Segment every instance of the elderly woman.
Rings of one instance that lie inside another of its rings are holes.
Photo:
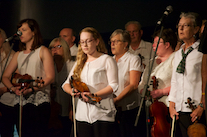
[[[52,100],[53,102],[55,100],[59,105],[60,103],[60,111],[58,115],[58,119],[61,121],[62,129],[60,133],[59,131],[59,136],[65,137],[66,136],[70,136],[71,121],[69,118],[69,112],[71,109],[71,96],[65,92],[63,90],[61,86],[67,78],[68,75],[74,64],[74,61],[71,56],[69,47],[67,43],[63,38],[59,37],[52,40],[49,46],[49,50],[50,49],[54,60],[55,66],[55,82],[52,87],[53,89],[51,90],[51,99],[52,97],[51,104],[52,107]],[[50,107],[54,110],[51,110],[51,112],[55,112],[53,111],[56,109],[58,108]],[[52,121],[49,122],[54,122],[54,120]],[[57,126],[57,124],[53,126]],[[54,93],[52,93],[53,90]]]
[[[120,29],[116,29],[111,35],[110,37],[111,49],[113,55],[114,53],[114,59],[116,60],[118,68],[119,83],[119,87],[117,91],[116,93],[115,91],[114,103],[116,104],[118,111],[116,117],[118,117],[121,119],[118,119],[120,124],[119,123],[120,131],[120,135],[124,137],[129,137],[127,136],[133,137],[135,132],[134,127],[134,122],[138,111],[138,107],[140,102],[139,98],[138,87],[137,89],[140,80],[141,74],[143,70],[143,67],[141,63],[141,59],[139,57],[132,54],[128,52],[128,50],[130,43],[131,42],[129,33]]]
[[[174,56],[174,51],[177,43],[177,39],[176,35],[173,31],[172,29],[164,29],[159,42],[158,48],[156,54],[155,62],[154,62],[151,74],[150,73],[151,77],[155,76],[158,80],[159,83],[157,88],[159,89],[153,90],[152,90],[150,94],[151,94],[152,98],[159,98],[159,101],[162,101],[165,105],[169,107],[169,105],[167,97],[169,95],[171,82],[172,71]],[[149,68],[149,66],[147,66],[143,74],[142,79],[138,87],[141,92],[143,88],[145,87],[143,86],[147,83],[147,79]],[[160,33],[160,29],[159,31],[155,32],[154,36],[153,49],[155,52],[158,41]]]
[[[154,35],[153,49],[155,52],[156,48],[156,47],[158,43],[158,46],[156,54],[157,55],[154,62],[151,74],[150,75],[150,81],[153,81],[152,77],[156,77],[158,83],[157,87],[158,88],[153,90],[152,86],[150,86],[150,94],[154,99],[158,98],[158,101],[163,102],[166,106],[162,105],[159,109],[168,117],[163,117],[162,121],[165,121],[166,124],[161,127],[166,130],[159,132],[155,129],[155,131],[151,132],[152,136],[157,136],[156,134],[160,133],[159,134],[159,136],[168,136],[168,133],[170,133],[170,126],[169,121],[170,117],[168,113],[167,107],[169,107],[168,96],[170,92],[171,82],[172,73],[174,57],[174,52],[177,42],[177,37],[175,33],[170,28],[168,29],[164,29],[160,38],[159,45],[158,42],[159,37],[160,33],[160,30],[156,31]],[[138,87],[141,92],[147,82],[149,68],[149,64],[148,66],[146,66],[145,70],[142,76],[142,79]],[[153,111],[151,111],[156,117],[157,113]],[[151,59],[150,64],[152,64],[152,60]],[[158,109],[159,108],[155,109],[158,110]],[[152,107],[153,108],[154,104]]]
[[[175,131],[181,131],[181,133],[176,132],[176,136],[182,136],[187,137],[187,129],[195,120],[200,118],[204,109],[203,104],[201,99],[202,95],[202,87],[201,68],[202,58],[203,54],[197,50],[200,42],[199,37],[199,30],[201,26],[202,22],[200,17],[197,13],[190,12],[186,13],[181,13],[180,18],[178,25],[177,24],[178,29],[178,33],[179,39],[185,43],[181,47],[175,54],[172,77],[171,82],[171,88],[169,96],[170,105],[169,103],[170,116],[172,118],[176,115],[177,122],[176,122],[178,130]],[[190,109],[186,103],[188,98],[192,98],[191,99],[197,107],[192,113],[191,107]]]
[[[11,54],[9,54],[10,50],[10,46],[8,42],[4,42],[7,37],[6,38],[6,34],[4,30],[0,28],[0,78],[0,111],[2,114],[1,120],[0,123],[0,135],[2,136],[13,137],[14,127],[14,119],[13,115],[14,111],[13,102],[15,95],[9,92],[2,82],[2,78],[3,72],[10,61],[15,52],[12,49]]]

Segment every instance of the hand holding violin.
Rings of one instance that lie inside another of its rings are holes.
[[[89,89],[86,84],[80,81],[78,81],[74,80],[72,76],[71,75],[70,84],[72,88],[72,94],[70,95],[73,95],[77,97],[77,96],[81,98],[82,98],[82,100],[88,103],[94,103],[99,102],[102,100],[100,99],[102,98],[98,97],[89,91]]]
[[[191,121],[194,122],[195,122],[198,118],[199,120],[202,115],[204,109],[202,107],[198,106],[190,115],[191,117]]]
[[[41,77],[40,81],[39,78],[37,80],[33,80],[31,76],[27,74],[23,75],[15,73],[12,78],[11,81],[12,81],[12,85],[13,85],[9,90],[13,92],[17,95],[22,95],[20,94],[26,95],[35,91],[36,91],[44,86],[44,82]]]
[[[158,98],[163,96],[164,95],[163,90],[164,89],[158,89],[151,91],[150,94],[152,97],[153,98]]]

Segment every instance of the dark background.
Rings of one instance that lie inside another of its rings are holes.
[[[143,39],[148,41],[152,41],[151,35],[153,34],[157,21],[161,18],[167,6],[171,5],[173,8],[173,12],[166,18],[165,23],[165,27],[170,27],[176,31],[176,25],[179,19],[180,12],[186,12],[191,11],[199,13],[203,18],[207,19],[207,0],[181,0],[183,1],[175,0],[0,0],[0,27],[6,31],[8,37],[13,35],[17,31],[16,26],[21,19],[28,18],[33,18],[39,23],[42,35],[43,35],[44,43],[47,47],[51,40],[59,35],[59,32],[62,28],[67,27],[73,28],[75,30],[77,37],[80,31],[80,30],[88,26],[96,28],[101,34],[106,44],[109,39],[110,35],[114,30],[119,28],[124,30],[124,25],[129,21],[134,20],[139,21],[142,25],[144,32]],[[77,38],[76,43],[78,40],[78,36]]]

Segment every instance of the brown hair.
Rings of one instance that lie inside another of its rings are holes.
[[[23,23],[27,23],[32,32],[34,32],[34,40],[32,45],[31,50],[38,49],[36,48],[40,47],[43,42],[39,27],[38,23],[33,19],[25,19],[21,20],[17,26],[17,30],[18,29],[22,26]],[[19,48],[20,52],[21,50],[25,50],[26,48],[26,44],[21,42],[20,41]]]

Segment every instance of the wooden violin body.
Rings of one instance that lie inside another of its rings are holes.
[[[30,84],[35,83],[35,85],[39,84],[37,83],[44,84],[44,82],[41,78],[41,80],[35,79],[37,80],[33,80],[32,78],[33,77],[27,74],[22,75],[17,73],[15,73],[12,75],[11,82],[14,87],[19,86],[21,86],[21,88],[25,88],[23,87],[29,88],[30,86]]]
[[[206,137],[206,129],[205,125],[204,125],[200,123],[199,124],[197,119],[193,124],[188,127],[187,132],[188,136],[191,137]],[[189,106],[189,109],[190,107],[192,111],[194,111],[196,107],[197,106],[193,105],[192,100],[193,99],[189,98],[188,97],[187,102]]]
[[[171,128],[170,124],[167,120],[167,116],[169,115],[168,112],[168,110],[166,106],[163,102],[160,102],[156,99],[154,99],[154,101],[150,106],[150,113],[153,118],[153,124],[151,128],[151,136],[154,137],[170,137],[170,128]],[[158,83],[155,76],[153,78],[152,76],[153,82],[153,90],[156,90],[157,88]]]
[[[80,92],[90,92],[89,89],[86,84],[80,81],[78,81],[74,80],[72,76],[71,77],[70,81],[71,87],[76,89]],[[98,102],[99,104],[102,99],[101,97],[92,96],[88,97],[90,96],[87,96],[91,102],[92,103],[97,103]]]

